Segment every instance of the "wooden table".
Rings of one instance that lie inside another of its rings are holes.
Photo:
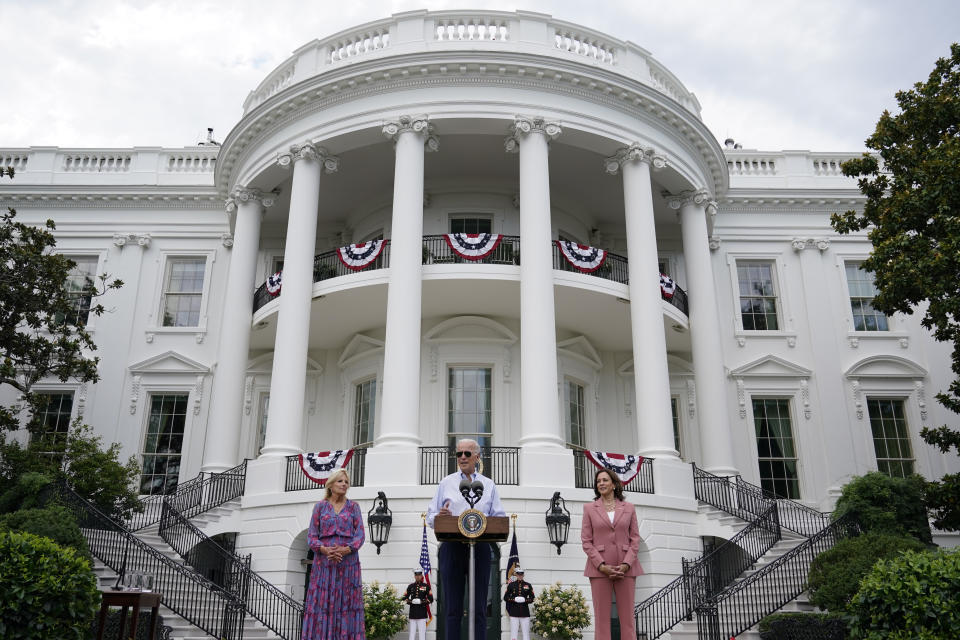
[[[96,640],[102,640],[105,627],[107,613],[110,607],[122,607],[120,623],[120,639],[128,638],[135,639],[140,608],[151,608],[151,622],[148,640],[155,640],[161,597],[160,593],[150,592],[105,590],[101,591],[102,599],[99,615]],[[125,636],[124,632],[127,610],[131,607],[133,608],[130,632]]]

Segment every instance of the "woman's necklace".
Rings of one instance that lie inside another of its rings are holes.
[[[603,504],[607,512],[611,512],[615,510],[615,499],[610,501],[609,502],[604,499],[602,499]]]

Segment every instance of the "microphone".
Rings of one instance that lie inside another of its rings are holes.
[[[471,488],[471,484],[469,480],[464,479],[460,482],[459,487],[459,491],[464,498],[469,503],[468,497],[470,493]]]
[[[484,492],[484,488],[483,483],[479,480],[475,480],[469,487],[476,496],[478,500],[482,496]]]

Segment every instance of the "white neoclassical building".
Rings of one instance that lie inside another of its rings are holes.
[[[382,490],[393,513],[389,541],[378,554],[370,543],[361,551],[364,579],[406,584],[422,546],[422,515],[458,437],[476,438],[516,526],[520,560],[537,589],[557,581],[586,587],[579,541],[580,504],[594,498],[585,449],[644,456],[640,474],[627,488],[642,524],[640,602],[682,574],[682,558],[696,559],[752,522],[724,501],[766,491],[783,514],[828,511],[849,478],[873,470],[938,478],[958,465],[921,441],[919,430],[949,420],[934,396],[950,382],[949,350],[933,341],[915,316],[886,317],[871,309],[872,279],[857,267],[871,250],[865,235],[837,236],[829,226],[830,213],[860,207],[863,198],[838,167],[852,153],[749,150],[719,142],[701,121],[699,101],[678,78],[638,45],[536,13],[413,11],[306,43],[249,93],[241,119],[222,142],[181,148],[79,149],[40,147],[0,150],[0,164],[15,167],[16,178],[0,182],[0,205],[15,207],[22,221],[56,220],[59,250],[77,261],[76,280],[107,271],[127,284],[103,300],[109,312],[88,322],[102,358],[98,384],[44,383],[51,400],[45,419],[53,431],[78,416],[142,462],[144,495],[176,494],[245,461],[245,484],[216,514],[196,517],[199,529],[250,560],[251,568],[290,600],[303,602],[308,516],[321,491],[301,473],[296,454],[354,448],[351,495],[367,511]],[[548,540],[544,513],[557,490],[571,513],[569,543],[558,551]],[[508,546],[491,584],[491,628],[501,629],[497,610]],[[652,630],[670,615],[651,609],[642,628]],[[820,528],[785,533],[795,546]]]

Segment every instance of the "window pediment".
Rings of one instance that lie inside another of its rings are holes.
[[[730,371],[730,376],[736,378],[811,378],[812,370],[773,355],[768,355],[739,367]]]
[[[595,370],[600,370],[602,367],[602,361],[597,351],[583,335],[572,338],[562,341],[557,344],[557,350],[560,355],[567,356],[580,361],[588,365]]]
[[[272,374],[273,366],[274,353],[269,353],[263,354],[248,361],[247,366],[247,374]],[[307,357],[307,375],[320,375],[323,371],[323,366],[314,359]]]
[[[504,325],[488,318],[480,316],[459,316],[441,322],[432,328],[425,334],[424,339],[426,343],[463,342],[510,345],[517,341],[517,336]]]
[[[355,363],[362,358],[376,354],[382,355],[384,347],[384,342],[380,340],[361,334],[355,334],[344,348],[338,361],[339,368],[343,369]]]
[[[130,372],[136,374],[164,373],[181,374],[208,374],[211,368],[171,350],[134,364],[129,367]]]
[[[870,356],[859,361],[853,365],[844,373],[847,378],[925,378],[928,372],[922,367],[908,359],[896,356]]]

